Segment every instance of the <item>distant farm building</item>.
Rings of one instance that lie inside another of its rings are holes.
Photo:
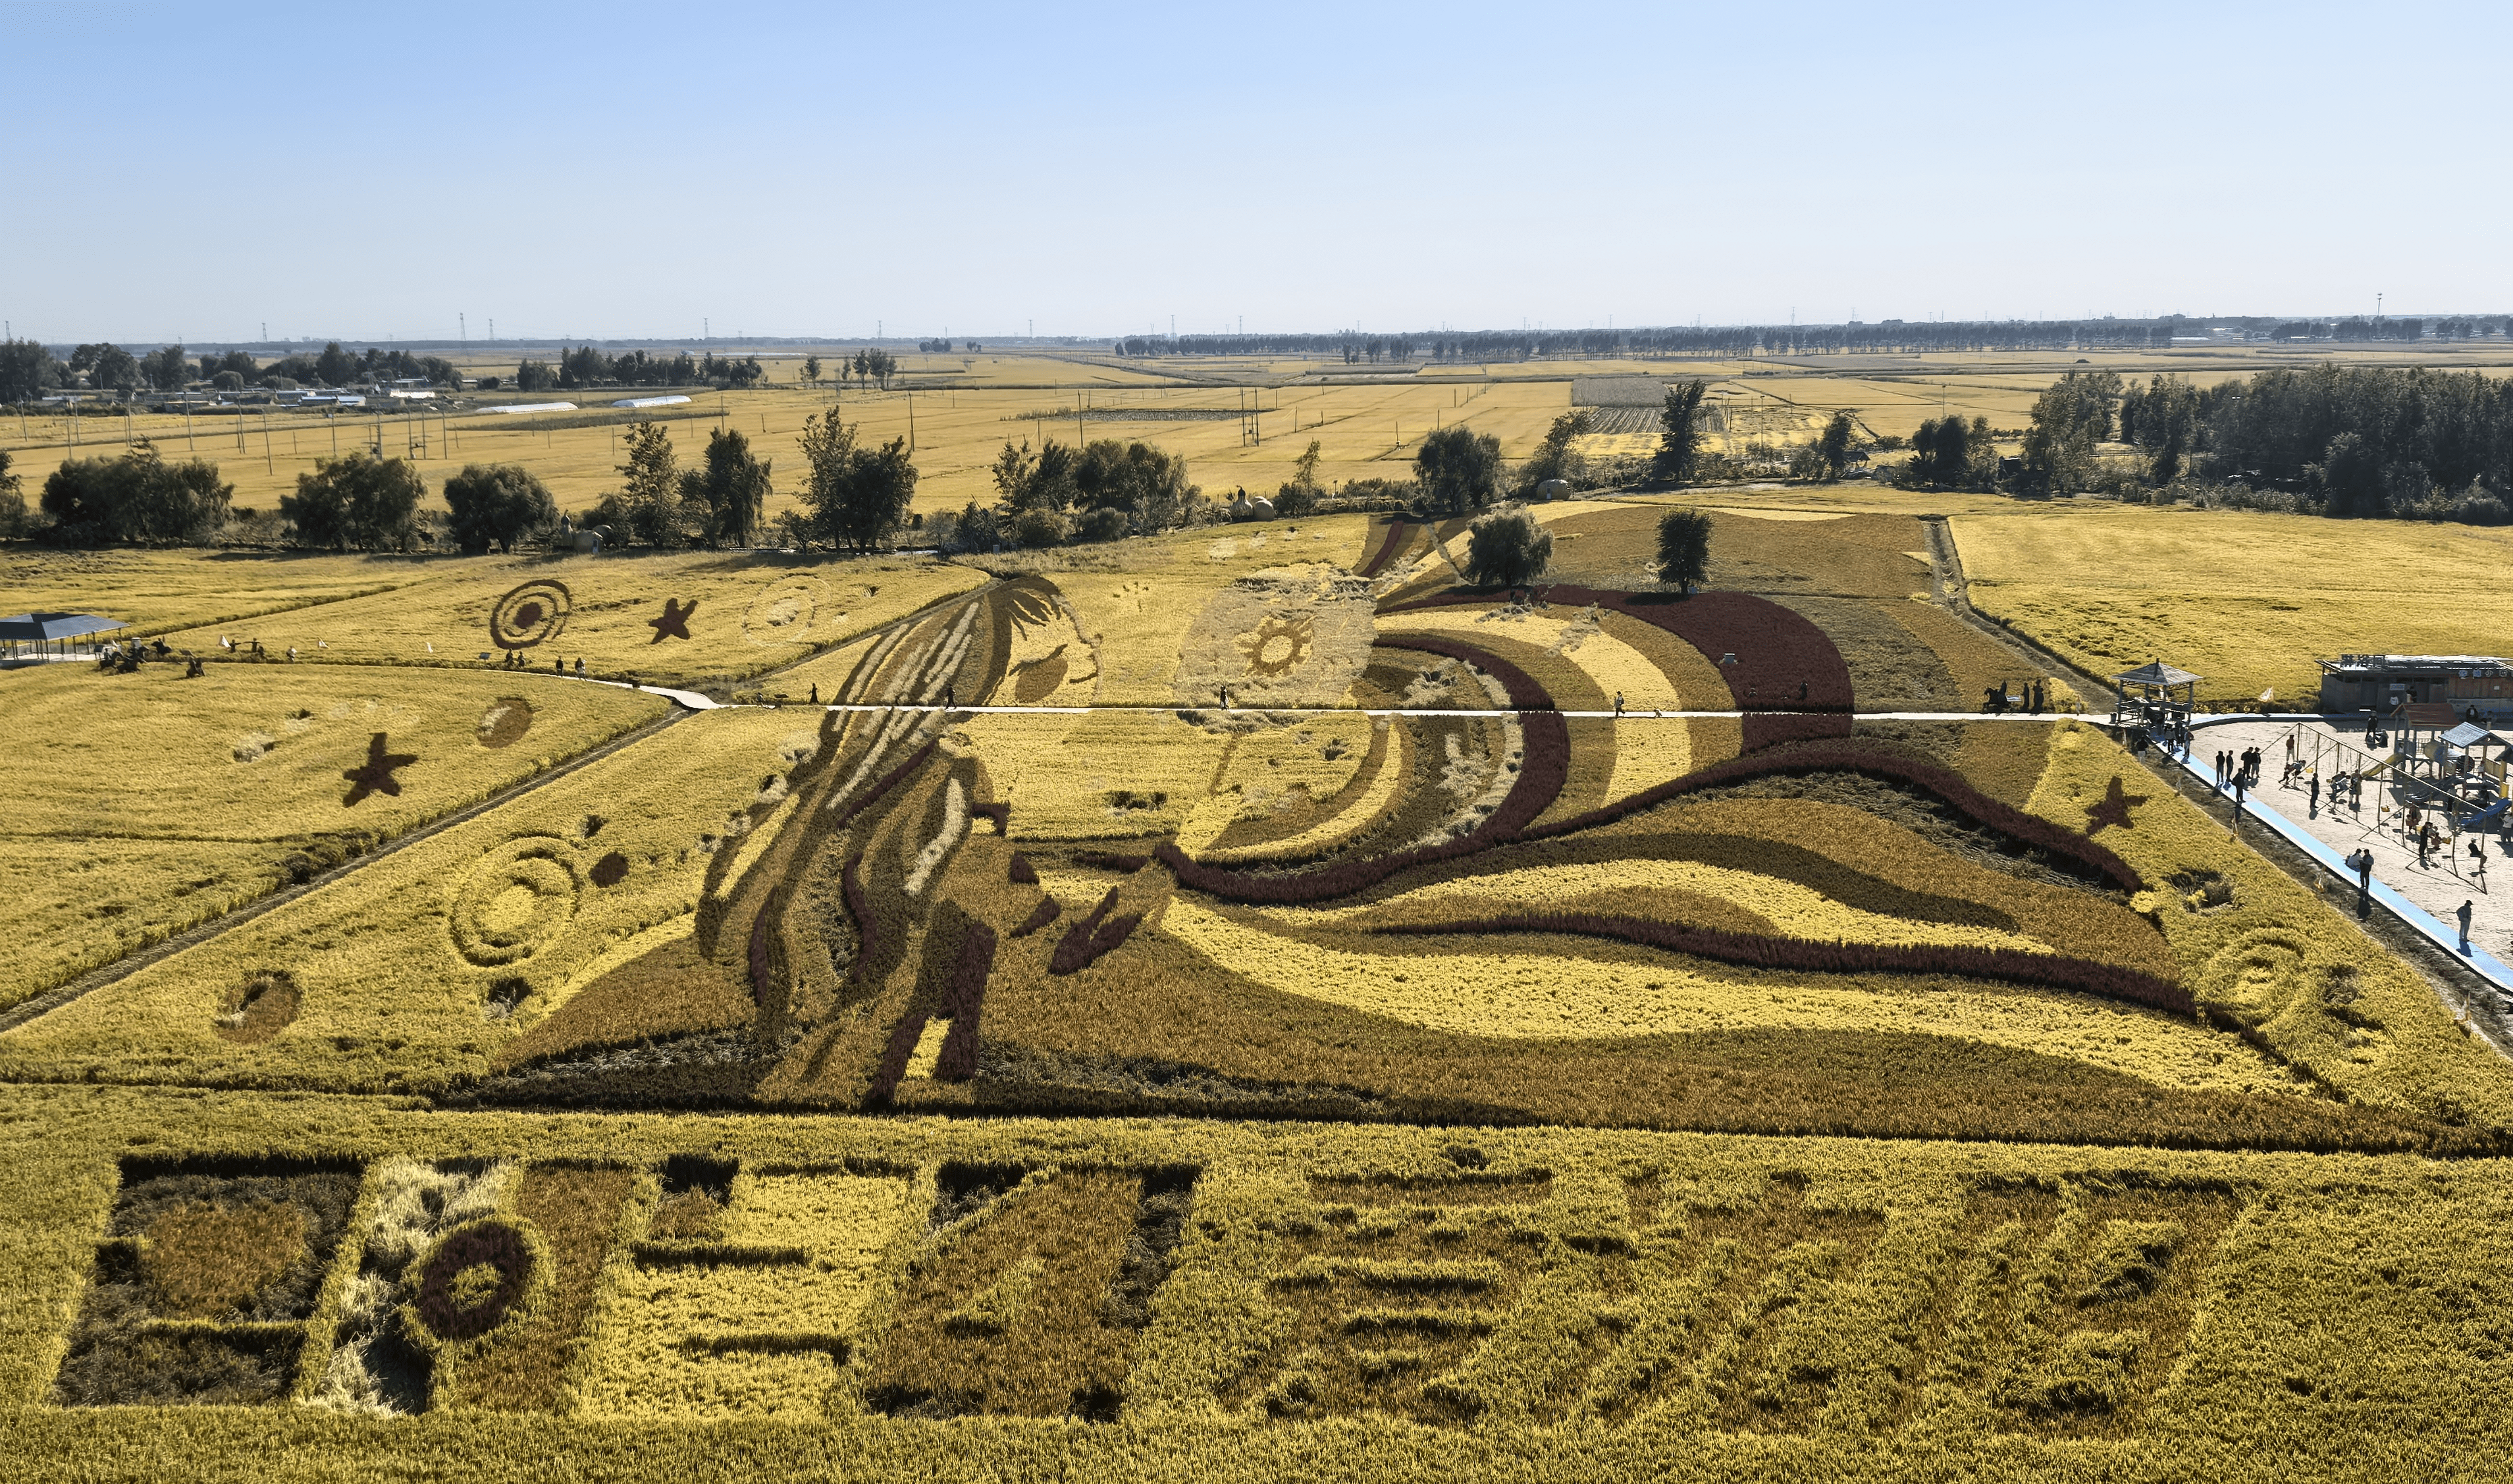
[[[2449,705],[2458,715],[2513,713],[2513,662],[2498,657],[2463,656],[2343,655],[2334,661],[2319,661],[2322,673],[2320,709],[2324,714],[2369,711],[2387,716],[2405,705]]]

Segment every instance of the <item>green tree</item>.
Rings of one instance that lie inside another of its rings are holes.
[[[180,390],[191,378],[192,365],[182,346],[176,344],[161,347],[140,359],[140,371],[148,384],[159,390]]]
[[[467,465],[446,481],[443,492],[452,513],[451,535],[465,553],[481,553],[493,546],[511,553],[516,542],[553,527],[559,516],[553,498],[538,478],[526,468],[515,464]]]
[[[635,539],[659,546],[672,543],[680,528],[680,491],[675,452],[665,423],[650,421],[631,425],[626,435],[627,462],[616,468],[624,481],[620,496],[630,532]]]
[[[60,366],[46,346],[34,341],[13,339],[0,343],[0,403],[20,403],[35,401],[60,384]]]
[[[857,425],[843,422],[833,414],[808,417],[800,442],[807,466],[806,482],[799,499],[811,513],[807,525],[816,537],[858,551],[868,551],[889,542],[905,520],[918,475],[906,454],[903,436],[876,449],[858,444]]]
[[[520,362],[514,380],[516,390],[527,393],[554,389],[558,384],[558,374],[544,362],[527,359]]]
[[[1658,528],[1656,566],[1660,582],[1676,584],[1687,597],[1695,585],[1706,581],[1712,520],[1707,512],[1690,508],[1676,508],[1661,518]]]
[[[22,477],[11,470],[11,452],[0,448],[0,538],[16,538],[27,534],[29,523],[22,492]]]
[[[1070,533],[1070,524],[1062,514],[1052,510],[1033,508],[1020,513],[1010,524],[1013,541],[1023,549],[1039,549],[1063,544]],[[1092,511],[1092,515],[1115,515],[1115,511]]]
[[[425,488],[417,471],[406,461],[357,452],[336,459],[318,459],[316,471],[299,475],[297,492],[281,498],[280,514],[294,526],[300,543],[337,550],[408,550],[421,541],[415,514]]]
[[[1526,511],[1510,510],[1492,512],[1476,520],[1470,530],[1466,573],[1470,582],[1480,586],[1517,587],[1532,582],[1548,566],[1553,542],[1552,534]]]
[[[1002,450],[990,469],[999,503],[1006,510],[1017,511],[1029,508],[1029,494],[1038,461],[1025,441],[1017,448],[1008,435]]]
[[[820,380],[821,360],[815,354],[807,357],[803,367],[803,376],[806,381],[815,384]]]
[[[1700,379],[1667,386],[1661,411],[1662,430],[1660,444],[1653,460],[1652,478],[1662,482],[1683,483],[1693,478],[1697,464],[1702,438],[1697,419],[1708,384]]]
[[[711,431],[703,468],[682,475],[683,503],[705,511],[704,537],[711,545],[747,547],[763,517],[765,500],[772,491],[771,463],[752,455],[745,436],[736,429],[720,428]]]
[[[2038,396],[2021,448],[2015,492],[2039,497],[2084,489],[2095,471],[2094,444],[2109,438],[2121,385],[2119,375],[2108,371],[2084,373],[2071,371]]]
[[[2377,517],[2387,513],[2387,476],[2378,448],[2361,434],[2347,430],[2331,439],[2320,463],[2307,468],[2316,477],[2327,501],[2327,514],[2340,518]]]
[[[1578,478],[1581,461],[1572,448],[1574,440],[1593,430],[1593,418],[1586,409],[1575,409],[1556,416],[1534,456],[1522,469],[1520,486],[1530,490],[1547,480]]]
[[[1188,483],[1186,460],[1138,441],[1094,440],[1082,449],[1071,465],[1072,502],[1087,510],[1114,509],[1126,514],[1135,529],[1148,533],[1177,525],[1187,504],[1201,497],[1200,490]],[[1041,475],[1033,481],[1041,489],[1032,505],[1062,509],[1043,469],[1046,462],[1043,450]]]
[[[1497,497],[1500,463],[1498,439],[1491,435],[1477,435],[1463,425],[1441,428],[1425,438],[1414,463],[1426,504],[1435,511],[1453,516],[1485,509]]]
[[[345,352],[338,341],[329,341],[315,361],[316,375],[324,385],[336,387],[347,385],[357,377],[359,368],[356,359]],[[249,377],[252,368],[248,366],[246,370]]]
[[[141,382],[140,367],[137,359],[118,346],[108,343],[98,347],[98,353],[88,371],[91,385],[99,389],[111,389],[129,396]]]
[[[233,487],[219,481],[216,465],[198,459],[169,465],[150,442],[142,439],[128,453],[111,460],[72,460],[61,463],[47,480],[40,506],[52,521],[56,538],[72,544],[96,544],[112,541],[190,542],[206,540],[224,523]]]
[[[1815,446],[1830,479],[1839,480],[1849,464],[1855,433],[1855,419],[1853,410],[1836,411],[1828,421]]]
[[[1274,501],[1277,513],[1285,517],[1299,518],[1311,514],[1324,493],[1318,478],[1318,470],[1322,458],[1321,441],[1313,439],[1302,454],[1296,460],[1293,478],[1280,486]]]

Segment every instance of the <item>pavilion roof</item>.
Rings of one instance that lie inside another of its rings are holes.
[[[2112,676],[2117,685],[2182,686],[2196,683],[2205,677],[2155,661],[2146,665]]]
[[[55,640],[78,637],[127,627],[126,621],[91,614],[39,613],[0,617],[0,640]]]

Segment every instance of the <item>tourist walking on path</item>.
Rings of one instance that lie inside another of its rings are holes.
[[[2370,848],[2366,847],[2348,857],[2346,862],[2357,870],[2359,881],[2359,894],[2357,909],[2360,918],[2368,915],[2370,908],[2370,882],[2373,862]]]
[[[2316,772],[2308,778],[2308,810],[2310,815],[2317,816],[2320,799],[2320,782]]]
[[[1618,690],[1614,699],[1614,714],[1619,720],[1624,708],[1624,695]]]
[[[2455,913],[2458,925],[2459,950],[2466,956],[2471,950],[2470,935],[2473,910],[2473,905],[2471,900],[2465,900]]]

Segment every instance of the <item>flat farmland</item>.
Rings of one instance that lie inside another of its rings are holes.
[[[2082,502],[2065,507],[1958,516],[1951,522],[1974,603],[2098,677],[2160,659],[2205,677],[2201,695],[2234,702],[2271,691],[2285,703],[2309,702],[2320,689],[2316,661],[2349,653],[2513,653],[2513,605],[2499,578],[2513,556],[2513,538],[2495,529],[2388,521],[2344,522],[2307,516]]]
[[[696,551],[414,558],[11,551],[30,602],[114,612],[215,662],[0,671],[0,728],[23,773],[0,840],[15,949],[1,964],[0,1421],[28,1478],[168,1473],[286,1484],[377,1473],[540,1480],[559,1457],[590,1477],[1250,1478],[2281,1478],[2503,1473],[2513,1066],[2447,987],[2155,775],[2031,657],[1940,591],[1930,517],[1949,518],[1976,605],[2099,673],[2160,654],[2229,689],[2278,683],[2320,647],[2498,643],[2496,532],[1904,491],[1864,482],[1588,497],[1529,507],[1552,542],[1548,571],[1515,594],[1467,582],[1471,521],[1349,513],[956,558]],[[1313,437],[1330,478],[1403,474],[1423,431],[1463,422],[1523,457],[1577,393],[1503,367],[1327,375],[1318,363],[972,362],[967,383],[913,392],[926,510],[977,500],[1003,436],[1139,436],[1186,454],[1209,494],[1268,489]],[[1718,364],[1732,441],[1854,406],[1891,421],[1935,407],[1895,366],[1839,377]],[[536,461],[578,507],[605,491],[618,422],[455,420],[448,454]],[[720,405],[785,470],[800,419],[831,395],[780,382]],[[1709,515],[1707,582],[1687,595],[1655,581],[1657,522],[1679,503]],[[1946,401],[2003,423],[2036,369],[1983,364]],[[906,389],[843,397],[872,434],[905,431]],[[552,672],[581,655],[588,670],[705,689],[689,702]],[[1991,720],[1979,696],[2038,681],[2054,711]],[[1629,382],[1668,362],[1577,368]]]

